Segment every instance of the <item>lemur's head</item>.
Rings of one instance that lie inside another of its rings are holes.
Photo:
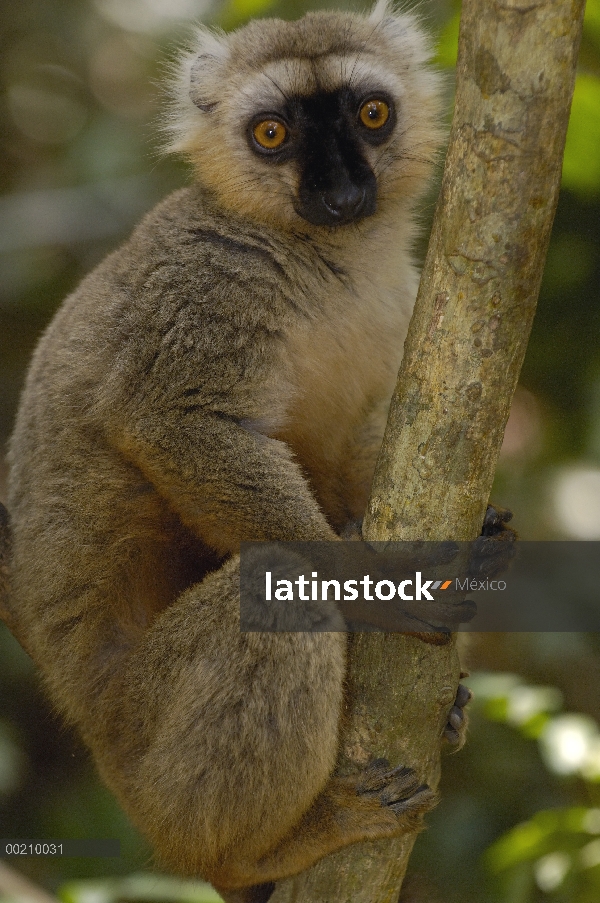
[[[170,149],[184,153],[193,163],[198,180],[212,191],[227,209],[285,228],[297,228],[301,223],[330,228],[356,222],[400,201],[408,206],[423,192],[440,139],[439,76],[426,65],[431,53],[428,41],[412,16],[393,13],[389,1],[380,0],[368,16],[334,12],[312,13],[293,23],[272,19],[258,20],[228,35],[200,28],[193,49],[182,58],[174,83],[174,110],[170,126]]]

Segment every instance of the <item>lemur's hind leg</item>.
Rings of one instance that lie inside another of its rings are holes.
[[[391,768],[386,759],[377,759],[357,775],[343,778],[332,778],[323,792],[290,833],[271,851],[256,863],[246,862],[239,859],[224,863],[222,870],[208,876],[219,890],[228,886],[261,885],[304,871],[320,859],[350,844],[390,837],[421,829],[423,816],[438,802],[435,793],[426,785],[421,783],[412,769],[404,767]]]

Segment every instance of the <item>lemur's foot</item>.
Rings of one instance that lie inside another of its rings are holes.
[[[357,784],[356,791],[358,795],[371,799],[378,799],[382,807],[386,807],[397,816],[417,821],[437,803],[436,794],[425,784],[421,783],[412,769],[404,766],[391,768],[388,760],[381,758],[373,761],[365,768]]]
[[[459,749],[463,746],[466,739],[467,717],[465,707],[472,698],[472,692],[464,685],[459,683],[455,701],[448,715],[448,721],[444,730],[444,737],[448,743],[452,746],[455,751]]]
[[[506,527],[506,524],[511,521],[513,516],[512,512],[508,509],[501,508],[496,506],[488,505],[482,529],[481,535],[489,537],[496,536],[505,532],[512,535],[513,539],[516,535],[512,529]]]
[[[493,578],[503,573],[510,563],[516,553],[515,542],[517,535],[507,524],[513,516],[510,510],[488,505],[481,534],[473,544],[471,559],[469,565],[469,576]]]

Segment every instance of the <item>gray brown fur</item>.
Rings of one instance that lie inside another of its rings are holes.
[[[262,21],[225,38],[202,31],[180,75],[172,142],[195,166],[195,184],[170,196],[146,217],[127,242],[89,275],[61,307],[34,354],[10,448],[10,507],[14,540],[9,620],[43,672],[50,697],[90,745],[102,776],[153,846],[160,862],[182,873],[203,875],[225,891],[280,879],[349,843],[414,829],[433,797],[412,783],[402,805],[358,792],[356,779],[333,779],[345,668],[344,634],[240,634],[237,549],[241,540],[330,540],[363,514],[418,280],[409,253],[415,230],[414,204],[426,185],[438,141],[438,81],[424,66],[428,47],[415,23],[379,4],[371,18],[339,13],[313,14],[296,23]],[[294,167],[268,166],[252,158],[241,133],[253,92],[273,90],[273,82],[311,91],[301,79],[372,78],[376,69],[398,99],[402,120],[387,146],[371,150],[378,181],[378,213],[360,223],[337,229],[309,226],[293,210]]]

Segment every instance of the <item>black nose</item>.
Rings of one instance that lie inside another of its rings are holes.
[[[346,223],[354,219],[359,215],[365,200],[365,191],[364,187],[359,187],[349,182],[343,185],[324,192],[321,195],[322,202],[332,222]]]

